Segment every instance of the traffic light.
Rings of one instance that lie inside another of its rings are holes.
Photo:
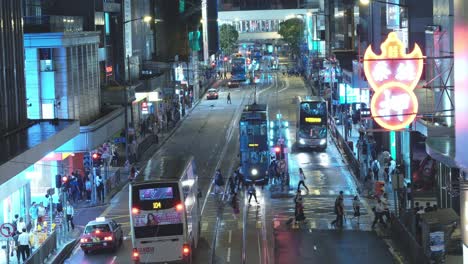
[[[274,149],[276,157],[277,162],[278,161],[281,160],[281,148],[278,146],[277,145]]]
[[[61,188],[62,184],[62,176],[59,174],[57,174],[56,177],[56,188]]]
[[[93,153],[92,156],[93,165],[94,167],[98,167],[101,166],[101,154],[96,152],[97,153]]]
[[[92,163],[91,156],[89,152],[85,152],[84,154],[83,152],[83,164],[85,171],[91,171],[92,167]]]
[[[69,184],[69,180],[68,176],[65,176],[61,177],[61,186],[67,188],[68,188]]]

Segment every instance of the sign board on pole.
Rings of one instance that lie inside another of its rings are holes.
[[[12,237],[16,231],[14,225],[10,223],[5,223],[1,225],[0,226],[0,234],[5,237]]]

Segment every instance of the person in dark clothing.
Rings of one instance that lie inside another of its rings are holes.
[[[230,194],[233,195],[236,191],[236,184],[234,178],[234,176],[231,176],[228,180],[228,185],[230,190]]]
[[[232,104],[231,100],[231,96],[229,91],[227,97],[227,104]]]
[[[343,205],[344,200],[343,191],[340,191],[340,195],[336,198],[334,206],[334,211],[336,215],[336,219],[331,223],[332,225],[337,227],[341,227],[343,226],[344,208],[344,203]]]
[[[249,205],[250,207],[250,203],[252,196],[254,197],[257,204],[259,204],[259,203],[256,196],[256,190],[254,184],[251,184],[248,189],[249,196],[248,203],[249,201]]]
[[[433,211],[433,207],[431,206],[430,202],[426,202],[426,208],[424,210],[425,213],[432,212]]]

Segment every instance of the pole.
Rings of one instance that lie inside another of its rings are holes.
[[[50,218],[49,223],[49,233],[52,233],[53,229],[52,231],[52,223],[54,222],[53,215],[53,199],[52,195],[49,195],[49,220]]]

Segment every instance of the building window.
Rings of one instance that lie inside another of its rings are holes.
[[[41,48],[39,49],[40,67],[40,71],[53,71],[52,51],[52,49],[50,48]]]

